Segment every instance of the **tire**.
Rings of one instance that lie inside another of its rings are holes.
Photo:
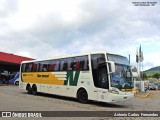
[[[36,85],[33,85],[32,88],[32,94],[37,95],[37,89]]]
[[[78,90],[77,94],[77,98],[80,103],[87,103],[88,101],[88,95],[85,89],[81,89],[79,90]]]
[[[37,90],[33,90],[32,93],[33,95],[37,95]]]
[[[19,82],[17,81],[16,80],[15,85],[19,85]]]
[[[33,92],[31,87],[28,87],[27,89],[27,93],[30,94],[34,93]]]

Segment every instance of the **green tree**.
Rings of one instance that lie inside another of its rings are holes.
[[[143,79],[147,79],[148,78],[146,73],[143,73],[142,77],[143,75]]]
[[[160,78],[160,73],[156,73],[151,77],[158,79]]]

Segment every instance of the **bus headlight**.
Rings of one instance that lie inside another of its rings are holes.
[[[109,92],[115,94],[119,94],[118,90],[113,88],[112,89],[107,92]]]

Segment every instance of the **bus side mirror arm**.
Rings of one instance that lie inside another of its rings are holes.
[[[107,61],[106,63],[107,63],[109,68],[108,71],[109,69],[108,74],[110,74],[115,72],[115,63],[111,61]]]

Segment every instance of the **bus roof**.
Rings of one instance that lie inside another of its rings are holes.
[[[88,53],[84,54],[86,53],[74,54],[69,54],[58,56],[51,57],[38,59],[34,60],[24,61],[21,63],[35,62],[43,61],[48,60],[56,59],[60,59],[63,58],[61,59],[66,58],[73,57],[78,56],[76,57],[80,56],[78,57],[82,56],[94,54],[110,54],[119,56],[124,57],[126,57],[118,54],[103,52],[89,52],[91,53]]]

